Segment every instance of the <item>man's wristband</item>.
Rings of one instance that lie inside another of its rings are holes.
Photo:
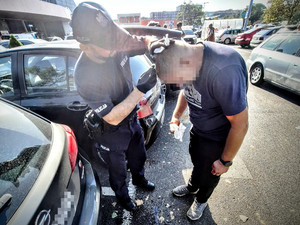
[[[221,158],[219,159],[222,164],[226,167],[230,167],[233,163],[232,161],[225,161],[221,159],[223,158]]]

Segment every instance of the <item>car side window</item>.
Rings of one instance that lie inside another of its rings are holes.
[[[298,50],[299,52],[300,46],[300,36],[292,36],[294,37],[289,37],[283,42],[281,44],[277,49],[276,51],[278,51],[287,54],[291,55],[295,55],[296,57]]]
[[[58,92],[70,90],[72,91],[75,90],[74,76],[74,69],[76,61],[76,57],[71,57],[56,55],[25,55],[24,60],[25,80],[27,91],[28,93],[43,92]],[[68,64],[68,70],[66,69]]]
[[[0,96],[10,96],[14,94],[13,84],[12,75],[12,63],[11,56],[6,56],[8,57],[4,57],[0,58]]]
[[[277,36],[277,37],[272,38],[268,40],[265,44],[263,44],[261,48],[269,50],[274,50],[284,39],[285,38],[281,36]]]

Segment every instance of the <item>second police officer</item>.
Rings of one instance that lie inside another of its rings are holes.
[[[156,75],[153,67],[140,76],[136,89],[133,85],[129,62],[129,57],[140,54],[144,54],[148,50],[147,46],[154,39],[150,37],[140,37],[132,36],[116,24],[113,21],[107,12],[98,4],[90,2],[83,2],[78,5],[73,12],[71,25],[73,29],[73,36],[80,43],[80,47],[83,52],[77,62],[75,70],[75,83],[79,94],[88,104],[92,110],[88,115],[86,122],[91,125],[90,129],[100,149],[106,153],[106,158],[109,169],[109,176],[110,184],[120,204],[127,210],[132,211],[136,210],[136,204],[129,196],[126,181],[127,172],[126,159],[128,162],[128,166],[132,175],[132,183],[147,190],[154,190],[154,184],[147,180],[144,175],[144,165],[146,158],[146,153],[142,131],[136,116],[137,104],[144,94],[156,84]],[[93,124],[101,125],[93,128]]]

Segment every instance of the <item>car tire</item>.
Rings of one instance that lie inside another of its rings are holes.
[[[263,82],[263,75],[264,77],[263,67],[260,63],[256,63],[255,66],[254,64],[250,70],[250,80],[251,84],[258,86]]]
[[[245,48],[245,45],[239,45],[243,48]]]
[[[231,42],[230,38],[226,38],[224,41],[224,44],[228,45],[228,44],[232,43]]]

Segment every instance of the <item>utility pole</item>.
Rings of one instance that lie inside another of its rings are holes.
[[[244,22],[243,30],[246,30],[247,29],[247,25],[250,17],[251,16],[251,12],[253,3],[253,0],[250,0],[250,2],[247,13],[246,14]]]

